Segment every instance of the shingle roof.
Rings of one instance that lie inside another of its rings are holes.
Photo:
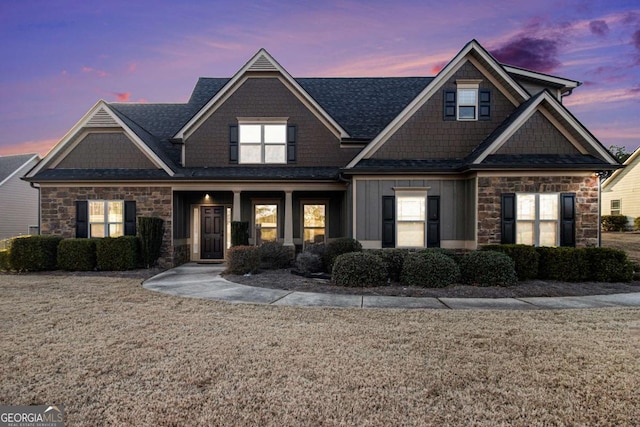
[[[28,161],[36,155],[34,152],[30,154],[17,155],[7,156],[0,156],[0,182],[4,181],[8,177],[21,167]]]
[[[149,180],[166,179],[170,177],[163,169],[64,169],[45,169],[38,173],[37,178],[38,181],[54,181],[99,180]]]
[[[591,155],[573,154],[521,154],[517,155],[490,155],[480,164],[471,166],[475,168],[518,167],[537,168],[560,167],[567,169],[575,168],[580,169],[591,168],[598,169],[618,169],[619,165],[612,165]]]

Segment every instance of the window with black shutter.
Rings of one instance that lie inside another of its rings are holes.
[[[395,196],[382,196],[382,248],[395,248]]]
[[[440,247],[440,196],[428,196],[427,205],[427,247]]]

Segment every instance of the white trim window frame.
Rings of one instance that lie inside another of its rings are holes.
[[[456,83],[457,88],[456,95],[456,119],[459,121],[478,121],[479,82],[474,81],[468,82],[461,81]]]
[[[238,135],[239,149],[238,164],[287,164],[287,125],[286,121],[238,121]]]
[[[88,200],[89,238],[119,237],[124,235],[124,200]]]
[[[301,200],[301,221],[302,233],[301,235],[303,243],[303,250],[308,244],[323,243],[327,243],[328,225],[329,204],[327,200]],[[314,218],[314,223],[307,225],[308,214],[307,216],[306,206],[323,206],[323,216],[321,225],[317,225]],[[316,231],[321,231],[323,237],[322,242],[317,242],[316,239],[317,236]],[[313,235],[313,241],[309,243],[307,236],[307,230],[309,230],[311,235]]]
[[[395,192],[396,214],[396,248],[425,248],[427,240],[427,190],[403,190]]]
[[[610,202],[610,214],[613,215],[621,215],[621,200],[619,199],[612,199]]]
[[[527,245],[557,247],[560,243],[560,193],[516,193],[516,244],[523,244]]]

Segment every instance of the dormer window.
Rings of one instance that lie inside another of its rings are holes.
[[[239,123],[239,164],[283,164],[287,163],[286,155],[287,135],[287,128],[286,123]]]

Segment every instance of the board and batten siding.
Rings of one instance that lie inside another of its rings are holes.
[[[634,218],[640,217],[640,155],[629,164],[620,173],[616,180],[609,185],[605,181],[601,196],[601,211],[602,215],[611,215],[611,200],[620,200],[621,208],[621,214],[627,216],[629,222],[629,226],[633,226],[633,222]]]
[[[355,183],[355,238],[361,242],[365,248],[381,248],[382,230],[382,196],[395,196],[394,188],[428,188],[427,196],[440,196],[440,225],[441,247],[458,248],[467,248],[475,244],[475,219],[476,215],[475,186],[475,179],[386,179],[356,178]]]
[[[29,234],[29,226],[38,226],[38,211],[39,197],[38,190],[31,187],[29,183],[20,179],[24,175],[38,162],[35,160],[31,160],[24,165],[11,176],[7,178],[5,182],[0,185],[0,240],[10,237]]]

